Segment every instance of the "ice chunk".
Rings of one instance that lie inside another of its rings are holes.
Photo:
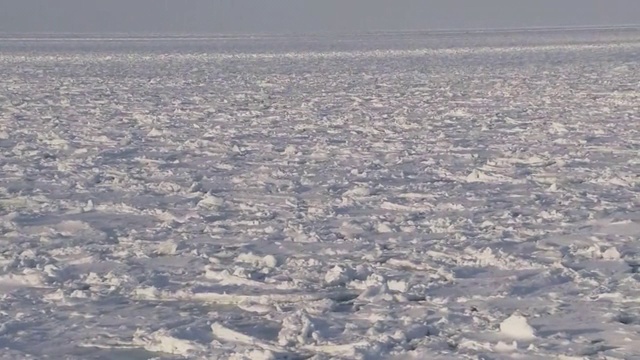
[[[520,314],[516,313],[503,321],[500,325],[500,329],[501,333],[507,337],[517,340],[532,340],[536,337],[535,333],[535,329],[529,325],[526,318]]]

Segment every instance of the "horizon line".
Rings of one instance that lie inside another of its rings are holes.
[[[283,32],[183,32],[166,32],[162,31],[144,32],[135,31],[129,32],[58,32],[54,31],[18,32],[0,31],[0,40],[21,40],[25,41],[34,40],[86,40],[112,38],[126,40],[130,39],[153,40],[178,40],[182,39],[195,40],[237,39],[260,38],[266,39],[273,38],[308,37],[341,36],[369,36],[392,35],[426,35],[469,34],[484,34],[518,32],[590,31],[627,30],[640,30],[640,23],[638,24],[598,25],[537,26],[517,27],[473,28],[445,28],[423,29],[382,29],[362,31],[322,31],[287,33]]]

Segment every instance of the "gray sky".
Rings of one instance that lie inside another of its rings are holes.
[[[640,24],[640,0],[0,0],[0,32],[79,32],[230,33],[298,33],[302,32],[400,30],[524,27]]]

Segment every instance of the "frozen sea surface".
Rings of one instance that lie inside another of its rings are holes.
[[[109,359],[640,359],[640,31],[633,29],[404,33],[332,36],[126,37],[1,36],[0,48],[0,358]]]

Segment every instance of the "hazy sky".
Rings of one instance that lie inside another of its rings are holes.
[[[234,0],[0,0],[0,32],[127,32],[212,33],[251,32],[282,33],[344,31],[447,29],[595,25],[640,24],[640,0]]]

